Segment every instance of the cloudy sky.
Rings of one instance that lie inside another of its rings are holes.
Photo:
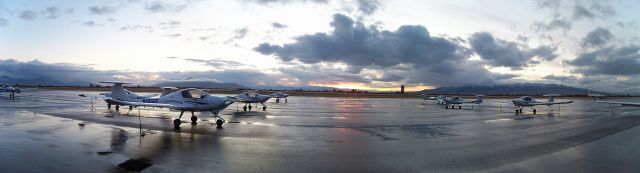
[[[250,87],[271,86],[323,86],[381,90],[396,89],[401,83],[413,90],[445,86],[484,85],[530,82],[555,83],[606,91],[639,93],[640,75],[640,2],[633,0],[623,1],[571,0],[567,1],[545,0],[518,1],[496,0],[475,1],[459,0],[444,1],[378,0],[191,0],[166,1],[156,0],[56,1],[34,0],[0,0],[0,79],[41,80],[45,79],[66,82],[95,82],[101,80],[123,80],[143,84],[151,84],[159,81],[188,79],[233,82]]]

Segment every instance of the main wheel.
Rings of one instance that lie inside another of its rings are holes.
[[[196,124],[198,119],[196,116],[192,116],[191,118],[191,122],[192,124]]]
[[[252,106],[250,104],[248,107],[249,112],[252,108]]]
[[[448,109],[448,106],[445,106],[445,109]]]
[[[461,109],[461,106],[459,106],[459,109]]]
[[[266,111],[267,107],[265,106],[263,106],[263,111]]]
[[[536,109],[533,109],[533,114],[536,114]]]
[[[111,109],[111,104],[107,104],[108,109]]]
[[[247,112],[245,111],[247,111],[247,106],[243,106],[243,111]]]
[[[515,111],[516,115],[519,114],[519,110],[516,109]]]
[[[133,108],[133,106],[129,106],[129,110],[132,110]]]
[[[519,111],[521,114],[523,110],[521,109],[519,109]]]
[[[174,124],[174,128],[175,126],[176,128],[180,126],[181,122],[180,119],[174,119],[173,124]]]
[[[116,104],[115,110],[119,110],[119,107],[121,106],[117,105]]]
[[[224,120],[222,119],[218,119],[216,120],[216,124],[219,128],[220,127],[224,124]]]

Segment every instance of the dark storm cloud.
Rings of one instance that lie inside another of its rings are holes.
[[[99,15],[112,14],[116,12],[116,7],[108,6],[92,6],[88,8],[88,9],[91,14]]]
[[[595,47],[599,46],[604,45],[611,40],[613,36],[609,30],[601,27],[599,27],[593,30],[594,31],[589,32],[585,38],[583,38],[582,43],[581,42],[582,47],[587,47],[591,46]]]
[[[282,24],[277,22],[272,22],[272,24],[271,24],[273,28],[280,29],[287,28],[287,25]]]
[[[572,18],[576,20],[585,19],[592,19],[590,20],[597,18],[607,18],[615,15],[616,11],[610,5],[605,3],[610,3],[607,1],[591,1],[587,4],[581,4],[580,1],[577,1],[572,14]],[[589,5],[589,8],[585,8],[587,7],[584,5]]]
[[[468,60],[471,50],[460,45],[460,42],[444,38],[431,36],[427,29],[423,26],[417,25],[408,25],[400,26],[396,31],[380,30],[375,25],[367,26],[342,14],[334,14],[331,24],[333,31],[329,33],[318,33],[298,36],[293,43],[278,45],[263,43],[254,48],[254,50],[265,55],[272,55],[286,63],[294,61],[312,65],[325,62],[330,63],[344,63],[349,67],[342,71],[361,75],[362,68],[372,69],[382,72],[382,78],[370,78],[371,81],[387,81],[400,80],[411,83],[435,86],[456,86],[470,84],[490,84],[496,82],[492,74],[484,68],[484,62]],[[545,52],[543,47],[538,52]]]
[[[602,48],[589,52],[582,53],[576,58],[565,63],[574,66],[578,68],[574,71],[586,75],[636,75],[640,74],[640,46],[634,45],[628,45],[630,46],[618,47],[610,47]]]
[[[434,70],[438,69],[443,73],[449,72],[453,69],[447,68],[439,68],[440,65],[447,65],[465,59],[467,53],[464,48],[449,40],[437,37],[431,37],[425,27],[417,25],[409,25],[401,26],[398,30],[394,31],[379,30],[374,26],[366,27],[362,23],[353,21],[351,18],[341,14],[335,14],[330,25],[334,28],[332,33],[317,33],[309,35],[303,35],[295,38],[296,42],[294,43],[282,45],[274,45],[267,43],[263,43],[253,49],[256,51],[266,55],[274,55],[283,61],[287,62],[296,59],[304,63],[312,64],[322,62],[342,62],[356,68],[360,68],[370,66],[388,67],[404,63],[428,67],[433,67]]]
[[[83,66],[68,64],[48,64],[37,60],[22,62],[11,59],[6,60],[0,60],[0,77],[4,79],[13,79],[13,82],[18,81],[24,84],[36,84],[59,85],[78,85],[89,84],[85,81],[92,80],[108,79],[113,73],[107,71],[98,73],[94,70]]]
[[[509,67],[513,69],[520,69],[529,65],[537,63],[533,58],[537,57],[544,60],[554,60],[558,56],[555,52],[556,48],[548,46],[541,46],[537,48],[529,50],[519,47],[517,43],[494,38],[490,33],[484,32],[479,32],[472,35],[470,39],[470,44],[475,53],[479,55],[484,60],[493,66],[498,66]]]
[[[100,81],[108,81],[113,80],[134,82],[134,84],[151,85],[159,81],[151,80],[160,76],[160,79],[181,79],[190,78],[214,80],[224,82],[231,82],[252,87],[264,85],[269,85],[276,86],[277,82],[282,76],[263,73],[256,70],[234,69],[228,69],[220,71],[171,72],[146,72],[124,71],[107,71],[95,70],[86,66],[70,64],[58,64],[46,63],[36,60],[24,62],[11,59],[5,60],[0,59],[0,80],[6,80],[4,82],[13,82],[10,84],[29,84],[52,85],[79,85],[86,86],[90,83],[94,83]]]
[[[381,5],[379,1],[377,0],[357,0],[358,10],[359,11],[366,15],[370,15],[374,13],[380,6]]]
[[[563,82],[570,82],[577,81],[577,77],[573,76],[568,76],[552,75],[548,75],[544,77],[543,78],[543,79],[556,81]]]
[[[175,4],[167,3],[160,1],[154,1],[156,2],[148,3],[145,6],[145,10],[152,13],[172,12],[179,12],[183,11],[187,8],[188,4]]]

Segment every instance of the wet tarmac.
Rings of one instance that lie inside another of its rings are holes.
[[[550,110],[546,107],[539,107],[536,116],[526,109],[524,115],[515,115],[513,107],[504,100],[487,99],[483,106],[464,106],[460,109],[444,109],[430,101],[414,99],[380,98],[289,97],[288,103],[277,103],[270,99],[267,111],[242,112],[242,105],[232,105],[220,114],[228,122],[221,128],[216,128],[210,113],[194,113],[200,119],[197,125],[189,124],[189,115],[182,117],[183,123],[180,129],[173,129],[172,121],[180,112],[154,108],[108,110],[102,100],[95,100],[95,111],[91,111],[91,100],[76,95],[97,93],[85,92],[40,90],[18,95],[16,100],[10,100],[5,96],[0,96],[0,172],[124,172],[131,171],[154,172],[473,172],[477,171],[496,172],[638,172],[640,165],[633,164],[640,159],[639,138],[640,110],[627,107],[614,107],[615,115],[611,116],[609,104],[597,104],[591,99],[574,99],[575,103]],[[140,125],[147,135],[141,138],[138,129]]]

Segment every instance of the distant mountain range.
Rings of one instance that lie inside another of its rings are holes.
[[[232,89],[245,89],[248,87],[234,83],[225,83],[209,81],[171,81],[167,82],[161,82],[151,86],[158,87],[170,87],[189,88],[201,88]]]
[[[558,84],[525,83],[519,83],[515,84],[505,84],[485,86],[473,86],[451,87],[442,87],[434,89],[425,90],[417,92],[420,94],[443,94],[466,95],[476,95],[480,94],[485,95],[539,95],[550,94],[573,95],[586,95],[587,89]],[[594,93],[609,95],[613,94],[595,91],[590,91]]]
[[[26,79],[19,79],[13,78],[6,76],[0,76],[0,83],[16,85],[31,85],[36,86],[34,85],[47,86],[89,86],[87,85],[91,82],[84,81],[74,80],[64,80],[58,79],[51,77],[46,76],[42,76],[34,78]]]

